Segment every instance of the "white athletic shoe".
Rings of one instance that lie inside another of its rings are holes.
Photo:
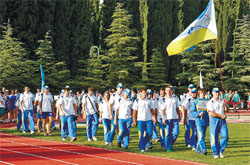
[[[26,132],[27,131],[23,131],[24,135]]]
[[[144,151],[146,150],[141,150],[142,153],[146,152]]]
[[[216,159],[220,157],[217,155],[212,156]]]
[[[224,158],[224,156],[221,152],[220,154],[220,158]]]
[[[64,141],[66,141],[66,139],[64,138],[61,139]]]
[[[33,131],[31,131],[31,134],[35,134],[35,132]]]
[[[195,149],[197,148],[192,148],[193,151],[197,150]]]
[[[98,139],[94,136],[92,137],[93,141],[97,141]]]
[[[105,142],[105,145],[109,145],[109,142]]]
[[[191,148],[191,145],[187,145],[187,148]]]
[[[88,139],[89,143],[91,140],[92,139]]]

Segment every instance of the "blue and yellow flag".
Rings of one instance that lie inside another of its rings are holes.
[[[42,81],[41,86],[42,91],[45,85],[45,77],[43,68],[41,64],[40,63],[41,76]]]
[[[169,56],[177,54],[182,52],[203,41],[214,39],[217,39],[217,30],[215,12],[213,1],[214,0],[210,0],[206,8],[201,14],[201,15],[192,22],[184,31],[167,46],[167,51]]]

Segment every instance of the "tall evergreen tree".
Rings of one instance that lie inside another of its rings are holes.
[[[105,41],[106,37],[111,33],[106,30],[110,28],[110,25],[112,21],[112,16],[115,9],[115,5],[117,1],[118,0],[104,0],[102,6],[101,4],[100,23],[100,30],[99,34],[100,40],[100,48],[105,54],[108,49],[107,44]]]
[[[37,68],[39,68],[40,63],[43,67],[45,76],[46,77],[45,82],[47,85],[51,86],[53,90],[58,89],[59,89],[68,83],[69,83],[70,73],[69,75],[69,70],[66,69],[66,66],[64,62],[57,61],[56,58],[53,47],[52,46],[52,38],[50,32],[47,32],[45,36],[44,40],[39,40],[38,43],[40,44],[38,48],[35,51],[36,54],[39,59],[37,61]]]
[[[250,24],[250,15],[248,14],[243,16],[243,18],[238,20],[238,26],[235,32],[235,38],[234,43],[235,41],[234,51],[229,54],[230,56],[233,60],[224,62],[223,64],[224,68],[223,66],[224,71],[226,71],[232,74],[231,76],[227,77],[226,76],[225,86],[230,89],[242,91],[249,91],[250,87],[250,49],[249,51],[250,43],[250,32],[249,28]]]
[[[153,48],[153,53],[150,60],[148,70],[148,78],[149,78],[147,83],[146,84],[147,87],[154,89],[158,89],[163,86],[167,84],[167,81],[166,76],[167,78],[166,71],[166,66],[165,66],[161,51],[159,48],[155,48],[154,50]]]
[[[10,23],[10,21],[8,21],[8,23],[4,26],[2,26],[3,31],[3,35],[1,39],[0,40],[0,84],[2,84],[6,86],[22,89],[24,84],[30,86],[34,86],[34,81],[32,80],[33,74],[33,69],[32,62],[28,60],[25,58],[27,53],[27,52],[23,47],[23,43],[19,41],[15,38],[13,36],[13,29]]]
[[[136,76],[135,61],[137,57],[134,53],[137,49],[136,45],[139,41],[139,37],[134,36],[136,30],[129,28],[133,20],[133,15],[129,14],[127,10],[123,9],[123,3],[117,3],[113,17],[112,15],[113,20],[109,29],[107,30],[111,33],[105,40],[109,48],[107,56],[104,58],[108,64],[108,69],[107,82],[110,87],[117,83],[121,81],[128,85],[132,85],[135,81],[137,77]]]
[[[216,86],[220,86],[219,76],[219,72],[218,68],[215,67],[215,59],[214,61],[216,54],[214,53],[215,51],[215,47],[213,41],[207,41],[207,42],[199,44],[198,44],[196,49],[189,52],[187,52],[183,53],[183,57],[181,61],[181,62],[184,67],[184,72],[177,75],[177,81],[178,79],[181,83],[181,84],[185,85],[189,83],[193,83],[199,86],[199,75],[200,71],[202,72],[204,88],[206,89],[210,89]]]

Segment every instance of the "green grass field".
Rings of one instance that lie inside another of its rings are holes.
[[[206,139],[207,148],[208,148],[208,156],[198,154],[190,149],[185,147],[184,132],[183,125],[180,125],[180,133],[176,143],[174,146],[174,152],[170,153],[166,152],[163,148],[160,147],[160,143],[153,143],[154,148],[147,152],[142,154],[154,156],[171,158],[176,159],[192,161],[210,164],[250,164],[250,124],[249,123],[245,124],[228,124],[229,134],[229,141],[226,149],[224,153],[225,159],[218,158],[220,159],[215,159],[211,156],[212,154],[209,141],[209,126],[208,129]],[[112,146],[105,146],[103,138],[103,130],[100,125],[97,134],[98,141],[96,142],[92,141],[88,143],[86,136],[86,131],[85,127],[78,127],[77,134],[78,140],[74,143],[83,145],[94,146],[104,148],[108,148],[114,150],[120,150],[137,153],[140,153],[138,146],[138,136],[136,127],[132,127],[131,136],[132,139],[129,146],[128,150],[118,148],[117,145],[116,136]],[[52,136],[48,137],[43,136],[42,134],[38,135],[38,134],[33,135],[29,134],[23,134],[13,129],[0,129],[5,132],[16,135],[31,137],[49,140],[56,141],[61,141],[60,133],[58,129],[54,132]],[[71,142],[68,138],[66,142]]]

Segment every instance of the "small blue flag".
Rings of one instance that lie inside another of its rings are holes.
[[[45,78],[44,71],[41,64],[40,63],[41,76],[42,81],[41,86],[42,91],[45,85]]]

